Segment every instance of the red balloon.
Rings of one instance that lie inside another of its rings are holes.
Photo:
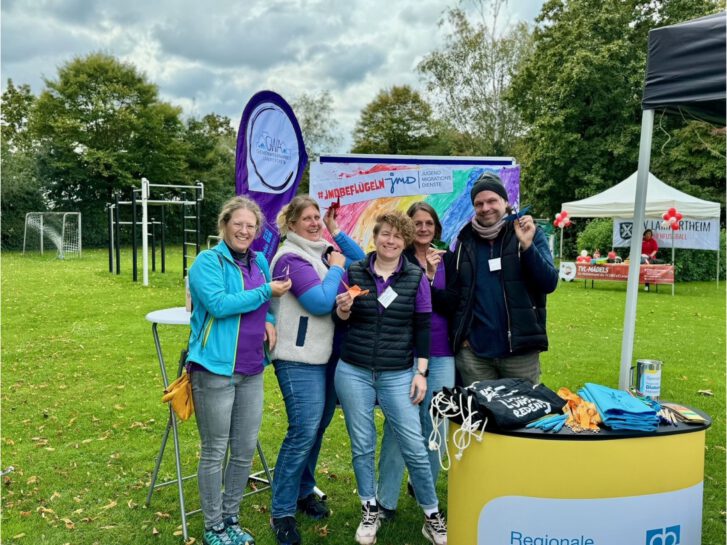
[[[675,231],[679,230],[679,225],[678,223],[674,223],[671,225],[671,229]]]
[[[666,212],[662,214],[662,219],[668,222],[669,216],[668,212]]]
[[[559,225],[559,223],[557,219],[553,221],[553,225],[556,227],[560,226]]]
[[[674,216],[676,213],[676,209],[673,207],[668,209],[668,212],[670,216]]]
[[[677,212],[676,217],[677,221],[682,221],[680,220],[684,217],[683,216],[682,214]]]
[[[561,212],[561,216],[564,218],[568,216],[568,212],[564,210]]]

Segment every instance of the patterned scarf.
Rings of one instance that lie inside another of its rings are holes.
[[[505,219],[506,215],[504,214],[496,223],[489,227],[483,226],[477,221],[476,216],[472,218],[471,223],[473,230],[482,238],[486,240],[493,240],[497,237],[505,223]]]

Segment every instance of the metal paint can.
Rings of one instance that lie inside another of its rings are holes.
[[[660,360],[643,359],[639,359],[635,367],[631,366],[631,388],[652,399],[657,400],[660,395],[662,368],[663,364]]]

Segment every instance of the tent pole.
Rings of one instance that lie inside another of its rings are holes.
[[[633,353],[634,337],[636,317],[636,305],[638,296],[641,248],[644,226],[645,207],[649,173],[654,115],[654,111],[646,109],[642,113],[642,120],[634,210],[634,224],[630,249],[630,258],[622,344],[619,377],[619,388],[627,391],[629,384],[629,375]]]
[[[675,290],[675,281],[676,277],[675,270],[675,258],[674,237],[674,230],[671,231],[672,253],[672,265],[674,268],[674,280],[672,283],[672,296],[674,296]]]
[[[717,256],[717,263],[716,278],[716,282],[718,288],[719,286],[720,264],[720,256],[721,244],[721,240],[718,241]]]

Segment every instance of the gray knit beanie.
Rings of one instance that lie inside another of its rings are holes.
[[[473,202],[477,194],[483,191],[491,191],[497,194],[507,202],[508,198],[507,192],[499,176],[490,172],[484,172],[475,182],[471,190],[471,201]]]

